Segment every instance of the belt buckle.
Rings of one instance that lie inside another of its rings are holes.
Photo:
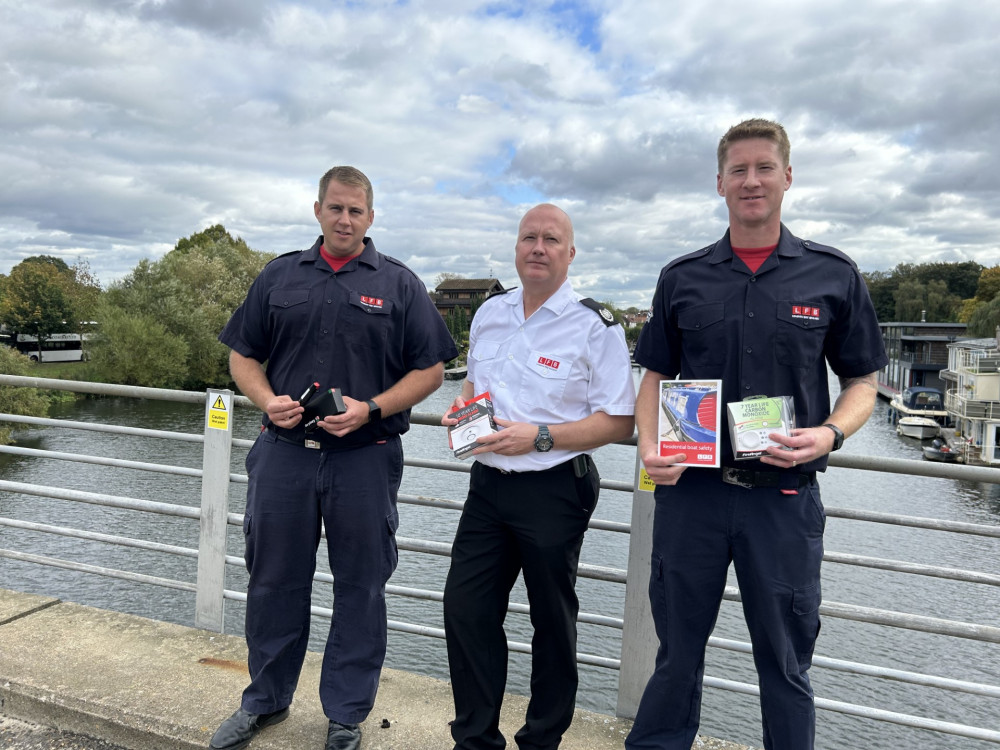
[[[304,447],[310,449],[317,449],[317,450],[321,448],[321,444],[317,441],[306,438],[304,441]]]
[[[752,482],[747,482],[740,479],[741,470],[730,467],[723,467],[723,472],[722,477],[724,482],[730,484],[740,486],[749,489],[756,487]]]

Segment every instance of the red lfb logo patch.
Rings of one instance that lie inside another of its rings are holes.
[[[543,357],[539,357],[538,362],[540,365],[556,370],[560,367],[560,362],[556,360],[549,358]]]
[[[792,305],[792,315],[795,317],[800,317],[818,320],[820,317],[820,309],[816,307],[797,305]]]
[[[364,304],[379,308],[383,308],[383,299],[379,298],[361,295],[359,300]]]

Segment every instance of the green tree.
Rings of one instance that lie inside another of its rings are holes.
[[[36,389],[7,386],[0,386],[0,413],[40,417],[47,415],[48,401],[42,393]],[[31,361],[11,347],[0,345],[0,374],[27,376],[33,374]],[[9,444],[11,440],[12,425],[0,422],[0,444]]]
[[[985,268],[981,273],[978,280],[975,295],[975,299],[981,302],[989,302],[996,298],[1000,293],[1000,264],[989,268]]]
[[[150,385],[154,382],[169,382],[177,387],[198,388],[228,384],[228,349],[216,339],[218,334],[245,296],[249,286],[272,256],[252,250],[242,239],[234,238],[219,224],[179,241],[174,249],[157,262],[142,260],[128,276],[108,287],[99,317],[101,345],[92,347],[92,361],[104,378],[118,380],[119,364],[114,350],[133,345],[132,335],[144,325],[156,322],[161,340],[183,342],[183,351],[172,349],[172,361],[147,353],[142,367],[133,370],[152,380],[138,384]]]
[[[997,295],[990,301],[978,305],[968,320],[967,335],[976,338],[991,338],[997,336],[997,326],[1000,326],[1000,295]]]
[[[4,292],[0,307],[0,321],[13,331],[40,335],[42,340],[52,333],[69,331],[75,327],[76,315],[71,287],[72,279],[68,273],[60,270],[54,264],[26,259],[13,268],[4,285]]]
[[[950,322],[956,319],[961,300],[957,295],[949,293],[946,283],[940,280],[932,280],[925,283],[913,277],[900,283],[895,293],[895,321],[919,321],[924,319],[928,322]]]
[[[167,388],[180,388],[186,384],[188,347],[182,338],[169,332],[153,314],[130,314],[119,308],[107,306],[99,310],[100,332],[90,344],[91,362],[105,378],[120,384]]]

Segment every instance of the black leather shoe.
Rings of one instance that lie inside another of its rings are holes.
[[[357,724],[343,724],[330,720],[325,750],[359,750],[361,741],[361,730]]]
[[[240,750],[248,745],[253,737],[263,728],[283,721],[290,714],[287,707],[276,712],[265,714],[252,714],[245,711],[241,708],[230,717],[222,723],[211,739],[209,747],[213,750]]]

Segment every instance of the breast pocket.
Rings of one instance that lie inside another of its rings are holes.
[[[271,291],[268,299],[270,316],[273,322],[272,330],[279,336],[286,339],[299,339],[304,337],[308,331],[310,318],[309,289],[296,289],[278,289]]]
[[[530,354],[525,365],[526,370],[519,394],[519,399],[524,402],[543,407],[550,407],[562,401],[574,360],[534,349]]]
[[[724,326],[725,308],[723,302],[714,302],[692,306],[679,310],[677,316],[677,325],[681,332],[684,355],[694,364],[698,366],[722,364],[725,360],[726,350],[724,339]]]
[[[818,304],[786,301],[777,301],[776,317],[775,356],[780,364],[796,367],[809,367],[822,356],[824,344],[829,325],[829,311]]]
[[[478,340],[469,353],[468,368],[468,378],[478,390],[486,390],[492,387],[492,368],[501,345],[500,342]]]
[[[377,296],[356,291],[350,291],[349,298],[347,327],[348,333],[344,335],[349,348],[372,348],[380,350],[386,340],[393,307],[392,300]]]

